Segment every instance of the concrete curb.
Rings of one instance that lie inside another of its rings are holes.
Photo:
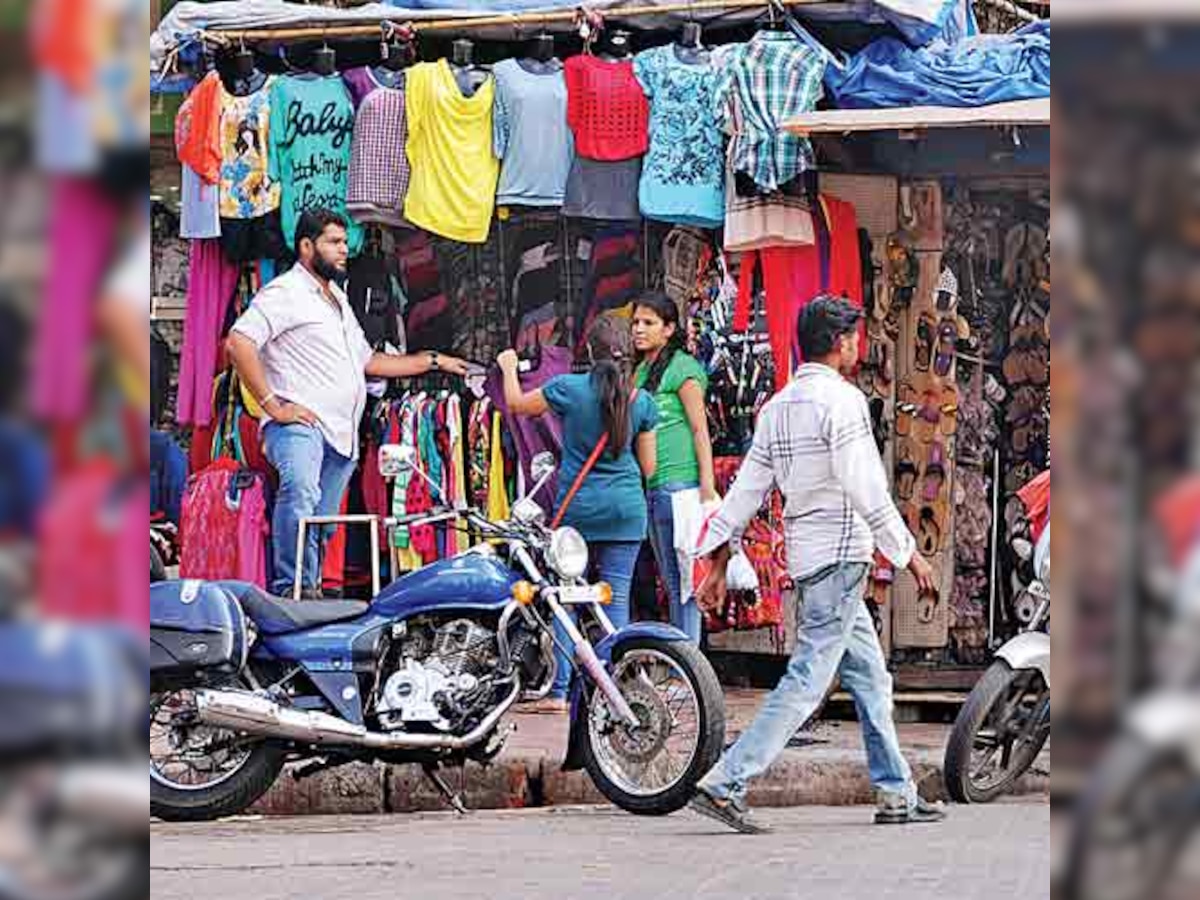
[[[286,770],[268,793],[249,812],[254,815],[281,816],[402,813],[445,810],[447,805],[417,766],[389,766],[356,763],[297,781]],[[790,751],[753,786],[749,799],[753,806],[770,807],[863,805],[875,801],[861,751],[810,749]],[[500,759],[487,768],[472,764],[466,767],[464,799],[468,808],[484,810],[607,804],[585,772],[561,772],[561,761],[547,756]],[[929,799],[946,799],[940,759],[929,753],[909,753],[922,794]],[[1019,781],[1014,795],[1050,795],[1050,777],[1032,773]],[[459,773],[450,770],[444,776],[453,789],[460,787]]]

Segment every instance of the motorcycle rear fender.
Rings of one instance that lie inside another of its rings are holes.
[[[1200,771],[1200,698],[1181,691],[1170,691],[1152,694],[1138,703],[1128,715],[1126,726],[1136,736],[1155,748],[1174,748],[1183,750],[1194,767]]]
[[[649,638],[667,642],[685,642],[690,640],[685,633],[671,626],[654,622],[640,622],[631,624],[609,636],[595,646],[596,653],[609,670],[619,645],[635,639]],[[570,701],[571,719],[569,740],[565,760],[562,767],[562,771],[575,771],[583,768],[583,747],[586,724],[586,711],[584,705],[583,679],[575,677],[571,688]]]
[[[1050,686],[1050,656],[1051,648],[1049,636],[1040,632],[1029,632],[1018,635],[1004,644],[996,653],[997,658],[1003,659],[1015,670],[1037,670],[1042,676],[1047,686]]]

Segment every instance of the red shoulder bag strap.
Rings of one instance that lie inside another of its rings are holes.
[[[589,457],[584,464],[571,487],[565,496],[562,504],[551,524],[551,529],[558,529],[566,513],[582,486],[587,476],[594,467],[607,446],[609,439],[609,433],[604,432]],[[631,394],[631,404],[635,400],[639,389],[635,388]]]

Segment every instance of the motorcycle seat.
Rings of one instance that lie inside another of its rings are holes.
[[[245,582],[225,581],[218,583],[220,587],[231,594],[239,603],[247,616],[263,634],[272,635],[289,634],[358,618],[368,611],[369,603],[359,601],[313,600],[295,600],[278,597],[268,593],[254,584]]]

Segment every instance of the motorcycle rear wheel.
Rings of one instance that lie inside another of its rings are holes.
[[[645,727],[634,733],[608,713],[608,701],[598,689],[592,692],[585,715],[584,766],[601,793],[619,808],[636,815],[662,816],[683,808],[694,794],[696,782],[715,765],[723,748],[725,729],[724,695],[709,661],[690,643],[635,638],[616,648],[612,675]]]
[[[181,739],[171,735],[171,728],[161,729],[160,718],[165,704],[170,701],[186,703],[186,691],[154,696],[151,702],[150,771],[151,785],[151,815],[165,821],[176,822],[210,821],[242,813],[268,791],[283,768],[285,757],[283,749],[262,740],[240,746],[222,761],[214,753],[208,757],[168,743]],[[225,769],[206,781],[186,781],[183,776],[168,773],[163,766],[164,751],[178,750],[177,756],[198,763],[194,768],[202,771],[206,764],[211,769],[223,764]],[[192,726],[215,741],[223,737],[229,741],[237,736],[215,731],[204,726]],[[156,745],[155,725],[160,727]],[[190,743],[193,739],[185,734],[182,738]]]
[[[1039,673],[1013,670],[1006,661],[997,659],[976,684],[956,719],[946,750],[944,762],[944,776],[949,796],[957,803],[986,803],[1009,791],[1037,758],[1048,736],[1043,732],[1031,734],[1023,740],[1012,734],[1013,718],[1021,704],[1026,704],[1031,695],[1040,697],[1046,689]],[[989,762],[997,751],[1002,754],[999,772],[987,778],[978,771],[975,756],[979,750],[991,752],[984,760]],[[1035,711],[1024,708],[1023,715],[1033,715]]]

